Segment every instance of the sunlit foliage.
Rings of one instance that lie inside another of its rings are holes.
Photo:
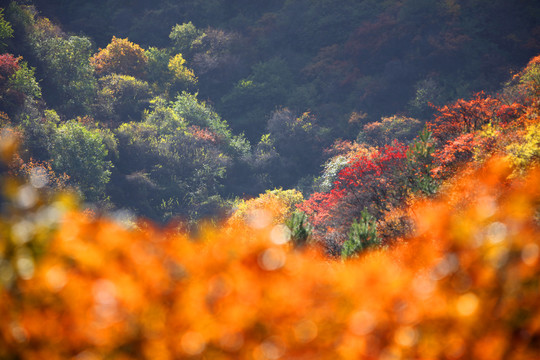
[[[539,48],[522,13],[536,6],[493,1],[326,1],[268,1],[265,15],[243,0],[230,7],[247,9],[231,21],[225,0],[172,2],[156,0],[156,11],[166,22],[179,8],[209,14],[223,26],[200,31],[190,21],[172,28],[170,48],[143,47],[117,37],[92,57],[93,40],[68,34],[33,7],[13,2],[7,12],[14,28],[0,14],[0,48],[11,52],[0,55],[0,227],[0,359],[175,359],[179,358],[238,359],[401,359],[534,359],[539,350],[540,200],[540,57],[533,58],[497,95],[475,91],[501,81],[497,77],[511,62],[496,59]],[[505,13],[510,33],[502,35],[493,17]],[[85,209],[64,191],[69,185],[79,190]],[[234,135],[224,118],[258,144],[252,147],[243,135]],[[356,141],[336,140],[331,150],[323,151],[335,135],[353,139],[361,128]],[[419,119],[389,113],[402,110],[405,103]],[[106,0],[103,19],[118,5]],[[313,174],[323,162],[323,175],[312,184]],[[120,24],[133,16],[116,12]],[[134,214],[162,223],[161,229]],[[130,21],[141,30],[144,19]],[[214,24],[199,17],[195,23]],[[248,197],[231,201],[238,193]]]
[[[514,76],[513,80],[517,82],[518,87],[523,87],[526,95],[538,98],[540,95],[540,55],[530,60],[526,67],[521,71]]]
[[[332,146],[324,151],[332,157],[324,163],[322,173],[316,182],[318,192],[327,192],[331,190],[334,182],[336,179],[339,172],[355,157],[364,155],[368,155],[376,150],[372,147],[366,146],[366,144],[360,144],[356,142],[336,140]]]
[[[359,140],[364,141],[372,145],[381,146],[386,144],[390,144],[394,139],[403,142],[409,142],[413,140],[419,132],[422,125],[419,120],[403,116],[393,116],[391,117],[384,117],[378,122],[373,122],[364,126],[363,130],[359,135]]]
[[[526,128],[526,132],[523,138],[523,142],[510,144],[507,149],[510,158],[517,167],[522,170],[526,170],[532,165],[538,165],[540,162],[540,123],[535,123]]]
[[[182,57],[182,54],[178,54],[170,59],[168,66],[169,70],[173,73],[175,78],[179,81],[186,84],[194,84],[197,80],[192,70],[188,68],[184,65],[186,60]]]
[[[139,77],[144,76],[146,66],[148,59],[144,50],[138,45],[126,39],[122,39],[114,36],[106,48],[102,49],[89,60],[98,75],[106,75],[114,73]]]
[[[437,108],[436,116],[415,139],[411,137],[420,124],[416,119],[394,116],[365,126],[358,139],[377,146],[373,149],[364,146],[363,151],[357,154],[351,145],[338,143],[329,151],[337,154],[325,163],[325,169],[318,183],[318,192],[313,193],[300,207],[308,216],[314,228],[314,238],[325,245],[329,253],[336,255],[342,252],[344,243],[351,233],[350,225],[361,219],[365,207],[377,221],[377,235],[385,243],[408,237],[411,232],[410,220],[402,209],[419,198],[436,195],[440,185],[447,186],[446,181],[451,181],[459,171],[472,172],[494,155],[508,158],[514,167],[514,176],[518,176],[532,167],[538,166],[538,122],[539,105],[537,86],[538,58],[533,58],[525,68],[514,76],[498,96],[477,93],[472,99],[460,99],[450,104]],[[386,151],[392,136],[408,142],[408,148],[403,149],[398,161],[379,168],[377,157]],[[360,144],[355,144],[358,149],[362,148]]]
[[[434,137],[438,139],[441,143],[454,139],[460,135],[466,133],[471,133],[494,120],[498,110],[502,105],[500,100],[493,98],[482,93],[478,93],[473,100],[468,101],[461,99],[451,105],[447,105],[439,109],[439,114],[434,121],[430,123]]]
[[[22,61],[19,63],[19,67],[11,77],[10,77],[8,86],[9,86],[15,91],[20,92],[26,96],[37,98],[40,98],[42,94],[41,89],[34,75],[35,69],[28,66],[26,62]]]
[[[280,223],[284,223],[292,214],[296,208],[296,205],[303,201],[303,195],[298,191],[293,189],[289,190],[277,189],[269,190],[255,198],[247,200],[240,200],[234,203],[235,210],[228,222],[237,226],[239,222],[246,222],[250,223],[259,222],[264,226],[267,221],[276,225]]]
[[[407,165],[407,146],[397,142],[369,153],[361,153],[351,158],[345,167],[338,173],[331,190],[325,193],[315,193],[298,207],[304,211],[315,228],[314,234],[323,242],[329,254],[336,255],[341,254],[341,248],[350,227],[356,219],[360,219],[363,212],[367,210],[370,214],[378,219],[388,210],[402,202],[407,195],[407,190],[405,180]]]

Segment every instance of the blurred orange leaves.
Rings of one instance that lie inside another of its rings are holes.
[[[36,261],[34,275],[27,279],[18,278],[15,283],[0,290],[0,357],[4,359],[167,359],[190,358],[223,359],[388,359],[392,358],[445,359],[533,359],[538,352],[540,325],[538,280],[540,275],[538,213],[540,201],[540,171],[532,171],[523,178],[507,180],[512,171],[502,159],[493,159],[477,171],[462,176],[448,186],[437,200],[419,202],[409,211],[415,221],[416,235],[409,242],[391,249],[368,253],[358,259],[342,263],[326,259],[312,249],[296,250],[288,244],[277,244],[270,239],[275,225],[270,221],[256,229],[238,221],[222,227],[208,227],[195,239],[171,229],[159,229],[140,223],[134,230],[107,218],[94,217],[76,211],[65,214],[45,251]],[[12,226],[8,219],[1,224],[4,232]],[[2,258],[11,256],[3,251]]]

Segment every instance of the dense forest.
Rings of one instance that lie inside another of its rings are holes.
[[[327,359],[534,359],[540,351],[540,283],[540,3],[530,0],[392,0],[144,1],[20,0],[0,6],[0,319],[0,358],[4,359]]]

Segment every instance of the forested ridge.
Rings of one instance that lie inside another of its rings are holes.
[[[0,349],[1,359],[162,359],[183,358],[310,359],[314,358],[533,359],[540,352],[539,299],[540,137],[540,6],[534,1],[471,0],[421,1],[278,0],[268,1],[84,1],[13,1],[0,7],[0,148],[3,192],[0,219]]]

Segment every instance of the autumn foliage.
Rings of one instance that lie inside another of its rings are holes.
[[[0,84],[3,85],[20,67],[18,63],[21,59],[16,57],[11,54],[0,54]]]
[[[261,359],[537,359],[540,352],[540,56],[535,57],[496,94],[480,92],[467,98],[467,89],[477,89],[489,74],[471,74],[496,67],[506,50],[537,49],[532,37],[509,33],[502,36],[488,19],[513,8],[502,1],[438,2],[408,0],[327,6],[329,1],[274,1],[262,7],[214,1],[200,8],[228,29],[197,29],[191,22],[173,27],[170,47],[144,49],[126,39],[115,38],[94,55],[93,41],[83,36],[70,36],[31,7],[13,2],[8,9],[14,32],[0,10],[0,48],[11,52],[0,55],[0,297],[0,360]],[[167,18],[200,5],[200,1],[158,3],[156,13]],[[534,17],[507,14],[509,28],[532,30],[523,20]],[[146,12],[126,33],[144,32],[143,22],[156,16]],[[114,12],[122,24],[127,14],[108,1],[103,13]],[[227,18],[241,8],[247,10],[230,22]],[[490,59],[474,55],[490,48]],[[323,163],[320,178],[312,173]],[[536,9],[521,3],[519,11]]]
[[[0,99],[4,100],[4,97],[7,101],[7,105],[11,102],[20,103],[23,101],[23,97],[21,93],[15,89],[10,86],[10,81],[18,70],[20,69],[20,65],[21,57],[15,57],[14,55],[5,53],[6,54],[0,54]]]
[[[89,60],[98,75],[108,75],[114,73],[139,77],[143,76],[148,59],[144,49],[126,39],[117,38],[113,36],[110,44],[104,49],[102,49]]]
[[[500,100],[487,96],[483,93],[479,93],[471,101],[466,101],[461,99],[454,103],[438,109],[439,114],[436,118],[430,125],[432,129],[434,136],[442,142],[452,139],[464,133],[469,133],[482,127],[494,119],[499,109],[502,105]]]
[[[338,245],[343,242],[343,236],[348,230],[354,219],[360,218],[361,212],[366,209],[374,215],[379,216],[405,197],[406,192],[401,183],[406,166],[407,146],[396,142],[391,145],[387,145],[367,154],[361,152],[351,158],[346,166],[338,173],[332,189],[328,192],[312,194],[310,198],[297,207],[305,212],[316,229],[316,236],[326,236],[333,234]],[[331,253],[335,250],[332,242],[328,249]]]
[[[493,159],[475,173],[461,177],[436,200],[420,202],[409,210],[415,222],[415,235],[407,244],[344,263],[329,261],[313,250],[295,251],[286,243],[276,240],[272,221],[256,228],[238,222],[227,227],[206,227],[194,238],[173,229],[157,229],[142,223],[136,224],[77,211],[67,196],[42,198],[38,188],[5,180],[2,226],[0,309],[0,357],[7,359],[60,359],[73,357],[123,359],[211,358],[216,359],[274,359],[283,358],[374,359],[383,357],[504,359],[532,359],[537,352],[540,331],[536,280],[540,275],[539,246],[540,232],[534,216],[540,202],[540,172],[532,171],[518,181],[507,180],[512,170],[503,159]],[[398,147],[380,153],[371,172],[403,152]]]
[[[305,212],[314,228],[313,234],[315,242],[321,243],[330,255],[338,255],[342,252],[344,243],[352,231],[351,225],[362,218],[362,213],[365,209],[376,220],[378,237],[386,244],[406,240],[411,232],[411,218],[405,213],[408,207],[423,197],[436,195],[438,187],[444,188],[460,172],[471,173],[493,156],[506,157],[514,167],[514,176],[518,176],[532,166],[537,166],[540,156],[538,141],[539,106],[538,91],[540,80],[539,61],[537,56],[506,85],[501,94],[489,95],[482,92],[475,94],[470,100],[462,99],[436,109],[436,114],[415,139],[404,135],[419,124],[413,120],[401,117],[385,118],[380,122],[366,125],[358,138],[365,143],[341,148],[335,146],[332,150],[333,157],[326,163],[322,179],[321,191],[311,194],[298,208]],[[405,145],[395,142],[391,145],[387,145],[391,133],[409,142]],[[367,145],[377,145],[373,149]],[[387,130],[396,127],[393,132]]]

